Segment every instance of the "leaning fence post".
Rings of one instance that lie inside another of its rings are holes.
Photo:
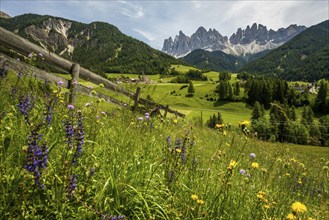
[[[74,104],[75,104],[76,100],[76,94],[78,81],[79,77],[80,65],[75,63],[74,63],[71,68],[70,73],[72,78],[70,82],[69,89],[70,87],[69,102],[69,103]]]
[[[164,117],[165,119],[169,108],[169,105],[166,105],[165,108]]]
[[[136,110],[138,106],[139,98],[141,90],[141,88],[139,87],[137,87],[134,99],[134,103],[133,110],[134,112]]]

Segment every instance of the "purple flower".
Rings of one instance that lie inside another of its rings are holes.
[[[15,59],[19,62],[20,62],[20,59],[19,58]]]
[[[143,117],[138,117],[138,121],[142,121],[143,119]]]
[[[70,181],[69,186],[68,192],[68,196],[71,197],[73,193],[76,188],[77,184],[76,185],[77,181],[77,174],[73,174],[73,175]]]
[[[43,55],[40,51],[38,54],[38,56],[43,57]]]
[[[253,160],[256,156],[254,153],[251,153],[250,156]]]
[[[23,74],[24,73],[20,72],[17,74],[18,79],[21,79]]]
[[[88,89],[92,89],[93,88],[90,84],[90,86],[88,86]]]
[[[31,54],[30,52],[28,55],[28,58],[32,58],[33,56],[32,52]]]
[[[149,113],[147,111],[145,114],[145,117],[149,117]]]
[[[28,171],[33,173],[34,175],[34,181],[38,188],[44,188],[44,185],[40,183],[40,179],[42,172],[42,170],[46,169],[46,167],[48,163],[48,155],[49,151],[47,146],[45,145],[39,146],[38,141],[42,135],[38,134],[37,130],[32,130],[31,133],[28,138],[27,160],[27,162],[24,166],[24,168]]]
[[[67,106],[68,109],[73,110],[74,108],[74,106],[70,104],[70,105]]]
[[[166,139],[166,141],[169,147],[171,147],[172,146],[171,141],[171,139],[169,135]]]
[[[68,120],[64,122],[65,129],[66,135],[68,146],[69,149],[71,150],[73,147],[74,130],[74,128],[70,120]]]
[[[60,87],[63,85],[63,81],[58,81],[57,85]]]
[[[243,175],[247,172],[243,169],[239,169],[241,170],[239,171],[241,175]]]
[[[72,83],[73,86],[76,86],[78,83],[75,79]]]
[[[149,120],[149,116],[145,115],[145,119],[148,120]]]
[[[19,104],[17,104],[18,107],[20,112],[24,115],[25,120],[28,124],[30,123],[29,118],[29,113],[32,108],[30,101],[30,98],[28,97],[24,98],[22,98],[19,100]]]
[[[77,146],[76,151],[73,158],[73,164],[76,164],[77,162],[77,160],[81,153],[83,148],[84,142],[84,134],[83,122],[83,118],[81,112],[78,112],[77,125],[77,130],[75,138],[77,142]]]
[[[94,176],[95,172],[95,168],[92,168],[90,171],[90,176]]]

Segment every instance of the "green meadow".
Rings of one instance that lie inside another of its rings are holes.
[[[65,94],[68,91],[59,84],[45,84],[27,76],[17,77],[15,73],[9,72],[1,79],[0,122],[0,199],[1,203],[0,216],[5,219],[184,219],[328,219],[329,191],[329,148],[264,142],[245,135],[237,127],[209,129],[199,124],[201,114],[205,121],[213,113],[221,112],[225,123],[235,124],[239,121],[249,119],[251,110],[242,103],[223,103],[217,107],[203,98],[215,85],[210,82],[201,83],[195,82],[196,95],[191,98],[186,98],[186,88],[180,90],[181,84],[162,83],[151,85],[136,84],[122,85],[133,91],[137,86],[142,86],[142,96],[150,95],[156,101],[160,101],[187,114],[187,118],[176,118],[173,114],[163,119],[157,116],[151,117],[145,112],[131,112],[126,109],[121,109],[101,100],[79,94],[74,106],[67,102]],[[80,81],[84,85],[93,86],[92,91],[101,92],[102,86]],[[175,89],[175,95],[169,93]]]

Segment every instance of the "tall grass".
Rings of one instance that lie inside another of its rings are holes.
[[[328,219],[329,173],[329,150],[324,148],[322,158],[310,151],[303,153],[283,144],[272,144],[245,137],[239,131],[227,130],[212,130],[196,127],[183,119],[170,118],[164,119],[114,108],[105,108],[101,100],[86,101],[87,97],[79,97],[76,106],[70,106],[65,97],[66,90],[59,85],[47,85],[24,76],[18,79],[12,72],[1,80],[0,119],[0,171],[0,216],[4,219],[190,219],[283,219],[287,217],[303,219]],[[26,169],[29,164],[35,169]],[[23,104],[28,99],[30,104]]]

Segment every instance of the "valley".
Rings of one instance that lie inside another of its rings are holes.
[[[154,219],[167,220],[182,219],[310,219],[328,220],[329,214],[328,204],[329,192],[329,116],[328,45],[329,19],[311,27],[291,25],[276,31],[255,23],[245,29],[240,28],[229,37],[223,36],[216,30],[200,27],[190,38],[180,31],[178,37],[165,39],[162,51],[153,48],[144,42],[124,34],[114,25],[101,21],[85,23],[48,15],[26,14],[11,17],[1,11],[0,19],[0,162],[0,219],[92,219],[115,220]],[[139,12],[134,16],[128,5],[137,3],[115,1],[110,4],[126,4],[123,13],[134,20],[142,19],[144,11],[134,7]],[[178,59],[183,53],[188,55]]]

